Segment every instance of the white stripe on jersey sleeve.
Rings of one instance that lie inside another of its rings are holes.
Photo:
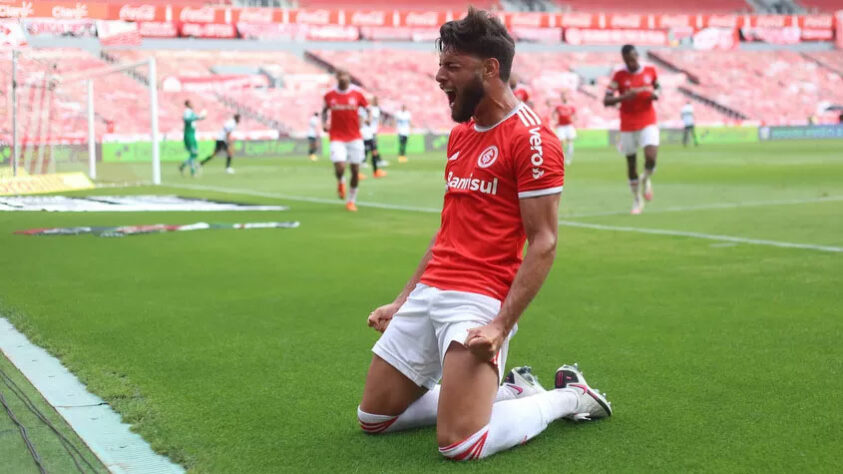
[[[521,110],[518,110],[517,114],[519,118],[522,122],[525,127],[529,127],[532,125],[536,125],[527,119],[527,118],[522,112]]]
[[[530,107],[525,105],[522,109],[522,110],[528,117],[532,117],[534,122],[534,125],[538,125],[541,124],[541,120],[535,112],[530,109]]]
[[[520,192],[518,194],[519,199],[529,198],[561,193],[563,189],[563,186],[557,186],[559,187],[547,188],[543,189]]]
[[[518,110],[518,115],[524,118],[522,121],[527,127],[539,125],[537,124],[535,119],[527,113],[527,106],[522,104],[521,109]]]

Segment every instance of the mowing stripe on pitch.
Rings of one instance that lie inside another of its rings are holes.
[[[669,230],[595,224],[571,221],[561,220],[558,225],[562,226],[575,227],[609,231],[627,232],[695,238],[702,239],[736,243],[771,246],[785,248],[793,248],[813,250],[828,252],[843,252],[843,247],[826,246],[810,244],[795,243],[738,237],[723,235],[709,234],[694,232]]]
[[[0,316],[0,349],[6,356],[66,421],[111,473],[139,473],[182,474],[185,470],[165,457],[155,453],[141,436],[130,431],[130,427],[121,421],[121,417],[103,400],[87,391],[86,387],[54,357],[41,348],[31,343],[26,336],[19,332],[4,318]]]
[[[692,232],[620,226],[613,226],[578,222],[566,220],[559,220],[559,226],[587,228],[597,230],[631,232],[660,235],[676,236],[728,242],[770,246],[782,248],[794,248],[830,252],[843,252],[843,247],[838,247],[786,242]],[[342,201],[330,199],[294,196],[243,189],[189,184],[180,184],[178,185],[164,185],[169,187],[178,188],[212,191],[223,193],[249,195],[272,198],[337,205],[342,205]],[[429,213],[439,213],[442,209],[366,202],[358,202],[359,206]],[[820,198],[816,200],[804,200],[804,203],[843,200],[843,196],[832,196],[827,198]],[[784,202],[780,201],[768,201],[768,203],[781,204],[785,203],[794,204],[803,203],[793,201]],[[716,205],[726,208],[730,206],[741,207],[732,203],[723,203]],[[762,201],[754,204],[763,206]]]
[[[815,198],[783,200],[758,201],[715,203],[687,206],[679,206],[648,210],[644,213],[648,214],[674,212],[683,212],[699,210],[734,209],[749,207],[758,207],[780,205],[788,205],[843,201],[843,196],[827,196]],[[622,215],[628,215],[629,211],[611,211],[592,213],[582,213],[563,216],[567,219],[572,218],[580,218]]]

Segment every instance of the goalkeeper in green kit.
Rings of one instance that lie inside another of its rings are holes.
[[[184,168],[188,165],[190,166],[191,176],[194,176],[197,168],[196,163],[198,155],[198,147],[195,134],[196,132],[194,122],[205,118],[205,113],[204,111],[197,115],[194,111],[190,101],[186,99],[185,104],[186,108],[183,115],[184,127],[184,143],[189,155],[188,159],[181,163],[178,170],[184,175]]]

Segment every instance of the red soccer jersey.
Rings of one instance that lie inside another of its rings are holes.
[[[620,113],[621,131],[636,131],[657,123],[656,112],[651,99],[653,92],[652,88],[657,80],[657,73],[655,67],[642,62],[637,72],[631,74],[625,66],[618,67],[613,74],[609,89],[622,94],[631,89],[640,88],[650,88],[637,93],[633,99],[621,102]]]
[[[502,121],[491,128],[478,128],[473,120],[452,129],[447,149],[448,160],[445,169],[446,190],[439,232],[432,249],[432,257],[421,278],[421,283],[444,290],[463,291],[487,295],[502,300],[506,297],[521,262],[526,237],[521,218],[519,200],[561,192],[564,181],[564,159],[559,140],[524,103],[520,105]]]
[[[522,84],[518,84],[513,90],[514,95],[521,101],[526,103],[530,99],[530,94],[528,88]]]
[[[567,104],[561,104],[555,107],[555,111],[557,116],[557,125],[560,126],[573,125],[573,117],[576,113],[576,109],[572,106]]]
[[[341,91],[335,88],[325,94],[324,99],[325,103],[330,111],[330,133],[330,141],[347,142],[362,139],[358,111],[359,107],[367,107],[368,103],[360,88],[352,85],[347,90]]]

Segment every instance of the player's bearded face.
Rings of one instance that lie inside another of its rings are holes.
[[[478,72],[465,85],[456,87],[455,92],[454,100],[451,104],[451,115],[453,120],[460,123],[470,120],[479,104],[485,96],[485,92],[482,80]]]

